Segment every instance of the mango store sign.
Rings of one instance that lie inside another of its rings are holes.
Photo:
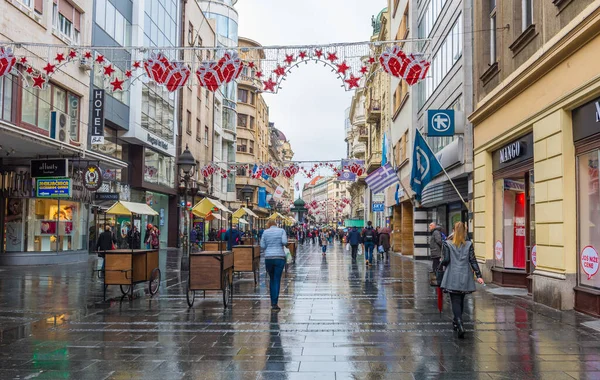
[[[582,269],[587,276],[588,281],[598,272],[599,268],[599,257],[598,253],[594,247],[590,246],[586,246],[581,253],[581,265]]]
[[[72,188],[72,183],[70,178],[56,178],[54,179],[37,179],[36,184],[36,196],[40,198],[68,198],[72,196],[71,192]]]

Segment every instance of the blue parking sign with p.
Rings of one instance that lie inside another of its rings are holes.
[[[443,110],[428,110],[427,114],[428,118],[428,124],[427,131],[428,137],[432,136],[437,137],[453,136],[455,133],[455,115],[454,110],[448,109]]]

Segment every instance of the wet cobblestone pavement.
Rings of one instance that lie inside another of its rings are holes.
[[[94,263],[50,267],[0,268],[0,379],[15,379],[287,379],[600,379],[600,332],[592,328],[597,320],[575,312],[559,312],[533,303],[526,294],[488,286],[467,297],[465,321],[467,338],[459,341],[451,330],[451,311],[447,301],[441,316],[437,309],[435,290],[428,285],[428,264],[394,255],[367,269],[360,259],[355,265],[337,242],[324,259],[316,246],[307,245],[299,249],[297,262],[282,279],[281,313],[271,313],[263,262],[259,285],[255,287],[251,273],[234,279],[234,300],[230,308],[223,310],[221,293],[207,291],[206,300],[197,295],[194,307],[188,309],[184,291],[187,275],[177,272],[178,262],[177,252],[161,252],[162,284],[158,294],[150,299],[140,283],[133,300],[121,299],[118,287],[108,288],[108,302],[103,302],[102,283],[93,272]]]

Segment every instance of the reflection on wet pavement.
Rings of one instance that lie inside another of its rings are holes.
[[[488,292],[495,287],[489,286],[467,297],[465,323],[468,332],[466,340],[458,340],[452,332],[449,303],[445,302],[442,314],[438,313],[435,290],[428,285],[428,264],[393,255],[366,269],[360,258],[355,264],[336,242],[324,259],[315,245],[300,246],[297,262],[282,279],[281,313],[271,313],[263,266],[259,285],[255,287],[251,274],[235,275],[234,298],[230,308],[223,310],[221,293],[207,292],[205,300],[197,293],[194,308],[188,308],[184,291],[187,275],[177,272],[179,259],[176,252],[161,252],[162,284],[158,295],[151,299],[142,285],[138,285],[134,300],[122,299],[118,287],[108,287],[108,302],[103,302],[102,281],[93,273],[94,263],[61,266],[0,269],[0,378],[81,379],[352,379],[600,379],[600,332],[593,328],[595,319],[573,312],[559,312],[536,304],[524,293]]]

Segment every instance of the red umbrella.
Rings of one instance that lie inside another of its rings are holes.
[[[438,309],[441,315],[443,308],[443,293],[441,287],[438,286],[437,289],[437,303]]]

